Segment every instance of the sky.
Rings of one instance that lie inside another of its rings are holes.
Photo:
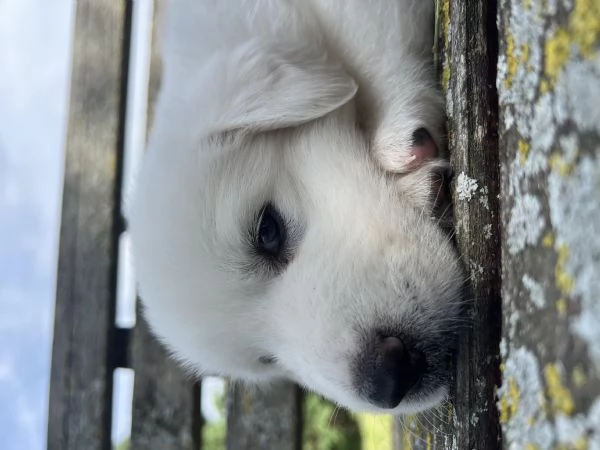
[[[66,131],[67,89],[69,78],[70,37],[72,28],[72,0],[0,0],[0,406],[0,433],[3,437],[2,447],[6,450],[40,449],[45,447],[45,439],[54,297],[59,215],[62,188],[63,146]]]
[[[67,123],[71,49],[75,2],[71,0],[0,0],[0,406],[0,432],[3,450],[36,450],[45,448],[56,273],[65,142]],[[144,38],[149,35],[150,0],[135,1],[131,94],[128,121],[137,125],[130,128],[126,137],[127,155],[125,171],[128,179],[135,172],[144,136],[148,48],[144,47]],[[118,442],[127,437],[130,429],[130,406],[133,377],[131,371],[120,370],[115,388],[117,399],[113,421],[113,439]],[[206,380],[202,408],[209,421],[218,417],[210,397],[223,389],[221,380]],[[119,275],[119,297],[133,299],[134,283],[130,267],[121,265]],[[117,311],[119,324],[132,326],[134,321],[132,304],[125,300]],[[128,257],[126,240],[122,247],[125,261]]]

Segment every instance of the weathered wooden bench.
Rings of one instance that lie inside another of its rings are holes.
[[[600,182],[600,6],[596,0],[518,1],[443,0],[438,2],[438,35],[436,56],[448,109],[448,139],[455,176],[452,184],[457,243],[470,278],[470,324],[461,337],[451,402],[424,421],[408,418],[394,426],[395,449],[591,449],[600,447]],[[120,242],[126,233],[121,214],[133,10],[133,0],[78,0],[76,14],[69,123],[66,157],[47,448],[54,450],[110,449],[114,370],[123,367],[135,370],[131,443],[132,449],[199,449],[201,445],[200,387],[168,359],[139,314],[134,328],[118,328],[115,321]],[[228,392],[227,449],[301,449],[301,395],[297,387],[286,382],[266,392],[236,386]],[[159,58],[152,59],[149,88],[150,106],[159,87]]]

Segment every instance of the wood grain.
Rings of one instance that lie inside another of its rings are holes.
[[[496,19],[496,6],[494,1],[482,2],[475,0],[438,1],[439,18],[438,23],[439,36],[437,60],[440,64],[440,80],[446,96],[448,141],[454,177],[451,188],[454,208],[456,242],[470,283],[466,295],[470,302],[467,314],[470,324],[460,336],[456,362],[455,379],[451,391],[451,403],[421,417],[399,419],[396,425],[395,446],[399,449],[496,449],[500,447],[500,430],[495,402],[495,389],[500,381],[498,354],[501,318],[501,278],[499,194],[500,193],[496,77],[497,44]]]
[[[79,0],[77,4],[74,38],[72,76],[61,225],[48,429],[48,449],[110,449],[110,433],[113,361],[110,346],[114,330],[114,313],[120,188],[119,175],[122,156],[124,101],[130,10],[128,3],[109,0]]]

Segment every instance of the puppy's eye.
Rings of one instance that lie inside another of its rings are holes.
[[[278,256],[283,250],[285,242],[285,226],[280,214],[271,204],[267,204],[263,209],[260,215],[256,237],[256,243],[257,247],[260,252],[270,256]]]
[[[263,356],[259,357],[259,362],[264,365],[271,365],[276,363],[276,359],[275,356],[269,355],[267,356]]]

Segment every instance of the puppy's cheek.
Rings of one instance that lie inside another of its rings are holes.
[[[449,166],[448,161],[437,158],[427,160],[417,168],[398,177],[397,184],[400,195],[407,200],[417,208],[432,212],[449,202],[448,188]]]

